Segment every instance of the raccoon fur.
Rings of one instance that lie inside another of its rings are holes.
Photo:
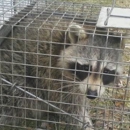
[[[77,23],[72,23],[68,21],[62,20],[58,24],[57,21],[53,22],[25,17],[19,24],[13,27],[11,32],[8,36],[3,42],[0,46],[0,54],[1,78],[5,79],[13,84],[14,84],[44,100],[45,100],[61,109],[70,114],[78,118],[82,122],[78,122],[78,121],[56,110],[50,106],[44,103],[33,98],[27,94],[15,88],[11,89],[12,87],[6,83],[1,80],[1,86],[0,90],[1,96],[1,107],[0,111],[1,115],[0,120],[0,124],[4,129],[4,124],[11,125],[11,130],[16,129],[12,126],[24,126],[29,127],[25,120],[36,121],[37,126],[33,127],[37,129],[42,128],[42,119],[48,121],[51,115],[57,115],[59,121],[63,121],[69,124],[75,124],[77,129],[83,128],[85,130],[92,130],[93,125],[87,111],[88,103],[87,98],[91,99],[95,99],[103,94],[105,90],[105,86],[117,81],[119,76],[122,72],[122,68],[120,64],[118,64],[122,59],[121,38],[110,34],[110,36],[94,34],[90,34],[86,32],[86,27],[82,27]],[[88,124],[85,128],[83,124]]]

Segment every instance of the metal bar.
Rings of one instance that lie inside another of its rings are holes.
[[[25,0],[22,0],[7,10],[3,13],[0,14],[0,16],[3,15],[12,9],[14,9],[14,7],[15,7],[24,1]]]
[[[21,17],[19,20],[15,21],[13,21],[10,19],[11,20],[6,23],[10,22],[9,23],[9,24],[5,25],[4,24],[0,30],[0,46],[5,39],[4,37],[7,37],[10,32],[11,32],[12,26],[13,24],[17,24],[16,25],[24,19],[28,13],[30,12],[31,12],[31,11],[36,3],[35,1],[34,3],[33,3],[30,5],[26,7],[17,14],[16,16],[19,14],[21,14]],[[27,10],[29,7],[29,11],[28,9],[29,12],[28,12],[26,12]],[[23,11],[24,13],[25,11],[26,13],[26,14],[22,14]],[[12,24],[10,24],[11,21]],[[15,16],[14,17],[15,19]]]
[[[1,79],[1,80],[10,85],[11,85],[12,88],[11,88],[13,91],[13,87],[14,87],[23,92],[36,99],[50,106],[63,113],[68,116],[69,116],[74,119],[78,121],[84,125],[84,129],[85,128],[89,125],[89,123],[85,123],[74,116],[69,113],[66,112],[52,104],[47,101],[42,99],[31,93],[27,91],[26,91],[20,87],[18,85],[17,87],[15,83],[13,84],[10,82],[2,78]]]
[[[107,16],[108,14],[106,21],[105,19],[104,25],[107,25],[108,23],[108,19],[109,19],[115,5],[116,0],[113,0],[112,6],[110,12],[108,7],[107,12]]]
[[[110,15],[110,17],[114,17],[125,18],[130,18],[130,16],[124,16],[114,15]]]

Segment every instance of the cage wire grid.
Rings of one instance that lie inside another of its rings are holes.
[[[129,30],[114,28],[104,29],[100,29],[95,26],[100,12],[100,10],[103,5],[88,2],[83,3],[78,1],[78,3],[46,0],[22,0],[14,1],[5,0],[0,2],[0,24],[1,28],[0,33],[0,90],[0,125],[2,130],[63,130],[77,130],[82,129],[86,130],[90,129],[99,130],[130,130],[130,98],[129,94],[130,90],[129,86],[130,65],[129,40]],[[99,96],[102,91],[102,80],[98,81],[97,84],[90,82],[88,77],[98,74],[101,80],[104,78],[104,73],[108,73],[106,79],[113,77],[111,76],[122,77],[120,78],[117,85],[115,78],[114,84],[105,84],[106,91],[104,92],[102,96]],[[98,97],[94,100],[87,99],[85,89],[81,89],[87,85],[88,86],[96,85],[99,90],[99,95],[93,95]],[[102,63],[104,69],[101,71],[97,70],[93,71],[94,62]],[[109,46],[109,39],[113,42],[117,42],[120,38],[119,48],[113,49],[113,46]],[[111,60],[103,57],[108,57],[107,52],[113,53],[114,59]],[[98,55],[99,50],[103,52],[102,58],[96,59],[95,55]],[[110,71],[105,67],[107,62],[111,62],[109,70],[114,69],[114,71]],[[104,42],[103,46],[99,45],[95,46],[96,41],[98,41],[99,39],[101,43]],[[118,66],[123,66],[123,73],[114,73],[117,71],[121,71]],[[125,42],[125,49],[121,49],[121,41]],[[123,50],[123,62],[118,59]],[[92,119],[92,126],[87,121]],[[126,31],[128,35],[124,35]],[[102,37],[106,37],[105,41]],[[91,65],[87,66],[89,62]],[[95,39],[95,38],[100,38],[96,40]]]

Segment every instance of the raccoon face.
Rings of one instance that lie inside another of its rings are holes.
[[[82,93],[86,94],[86,97],[92,99],[94,99],[99,96],[103,94],[105,90],[105,86],[111,84],[109,83],[114,83],[116,82],[116,78],[122,73],[122,68],[120,64],[116,62],[120,62],[121,58],[121,52],[119,49],[115,49],[120,45],[119,41],[115,39],[115,40],[110,39],[109,41],[107,38],[108,45],[109,46],[105,47],[105,41],[106,38],[99,36],[93,42],[89,37],[88,39],[79,41],[77,45],[70,46],[61,52],[61,57],[59,60],[59,64],[62,68],[67,70],[67,68],[71,76],[73,75],[74,80],[79,82],[79,88]],[[115,41],[116,43],[118,46],[115,46]]]

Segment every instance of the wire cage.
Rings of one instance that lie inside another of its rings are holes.
[[[104,0],[67,1],[49,0],[1,0],[0,7],[0,130],[80,130],[130,130],[130,69],[130,52],[129,29],[111,28],[100,28],[96,26],[100,11],[102,6],[112,6],[112,1]],[[120,0],[116,2],[116,7],[129,7],[130,5],[128,1],[122,1]]]

